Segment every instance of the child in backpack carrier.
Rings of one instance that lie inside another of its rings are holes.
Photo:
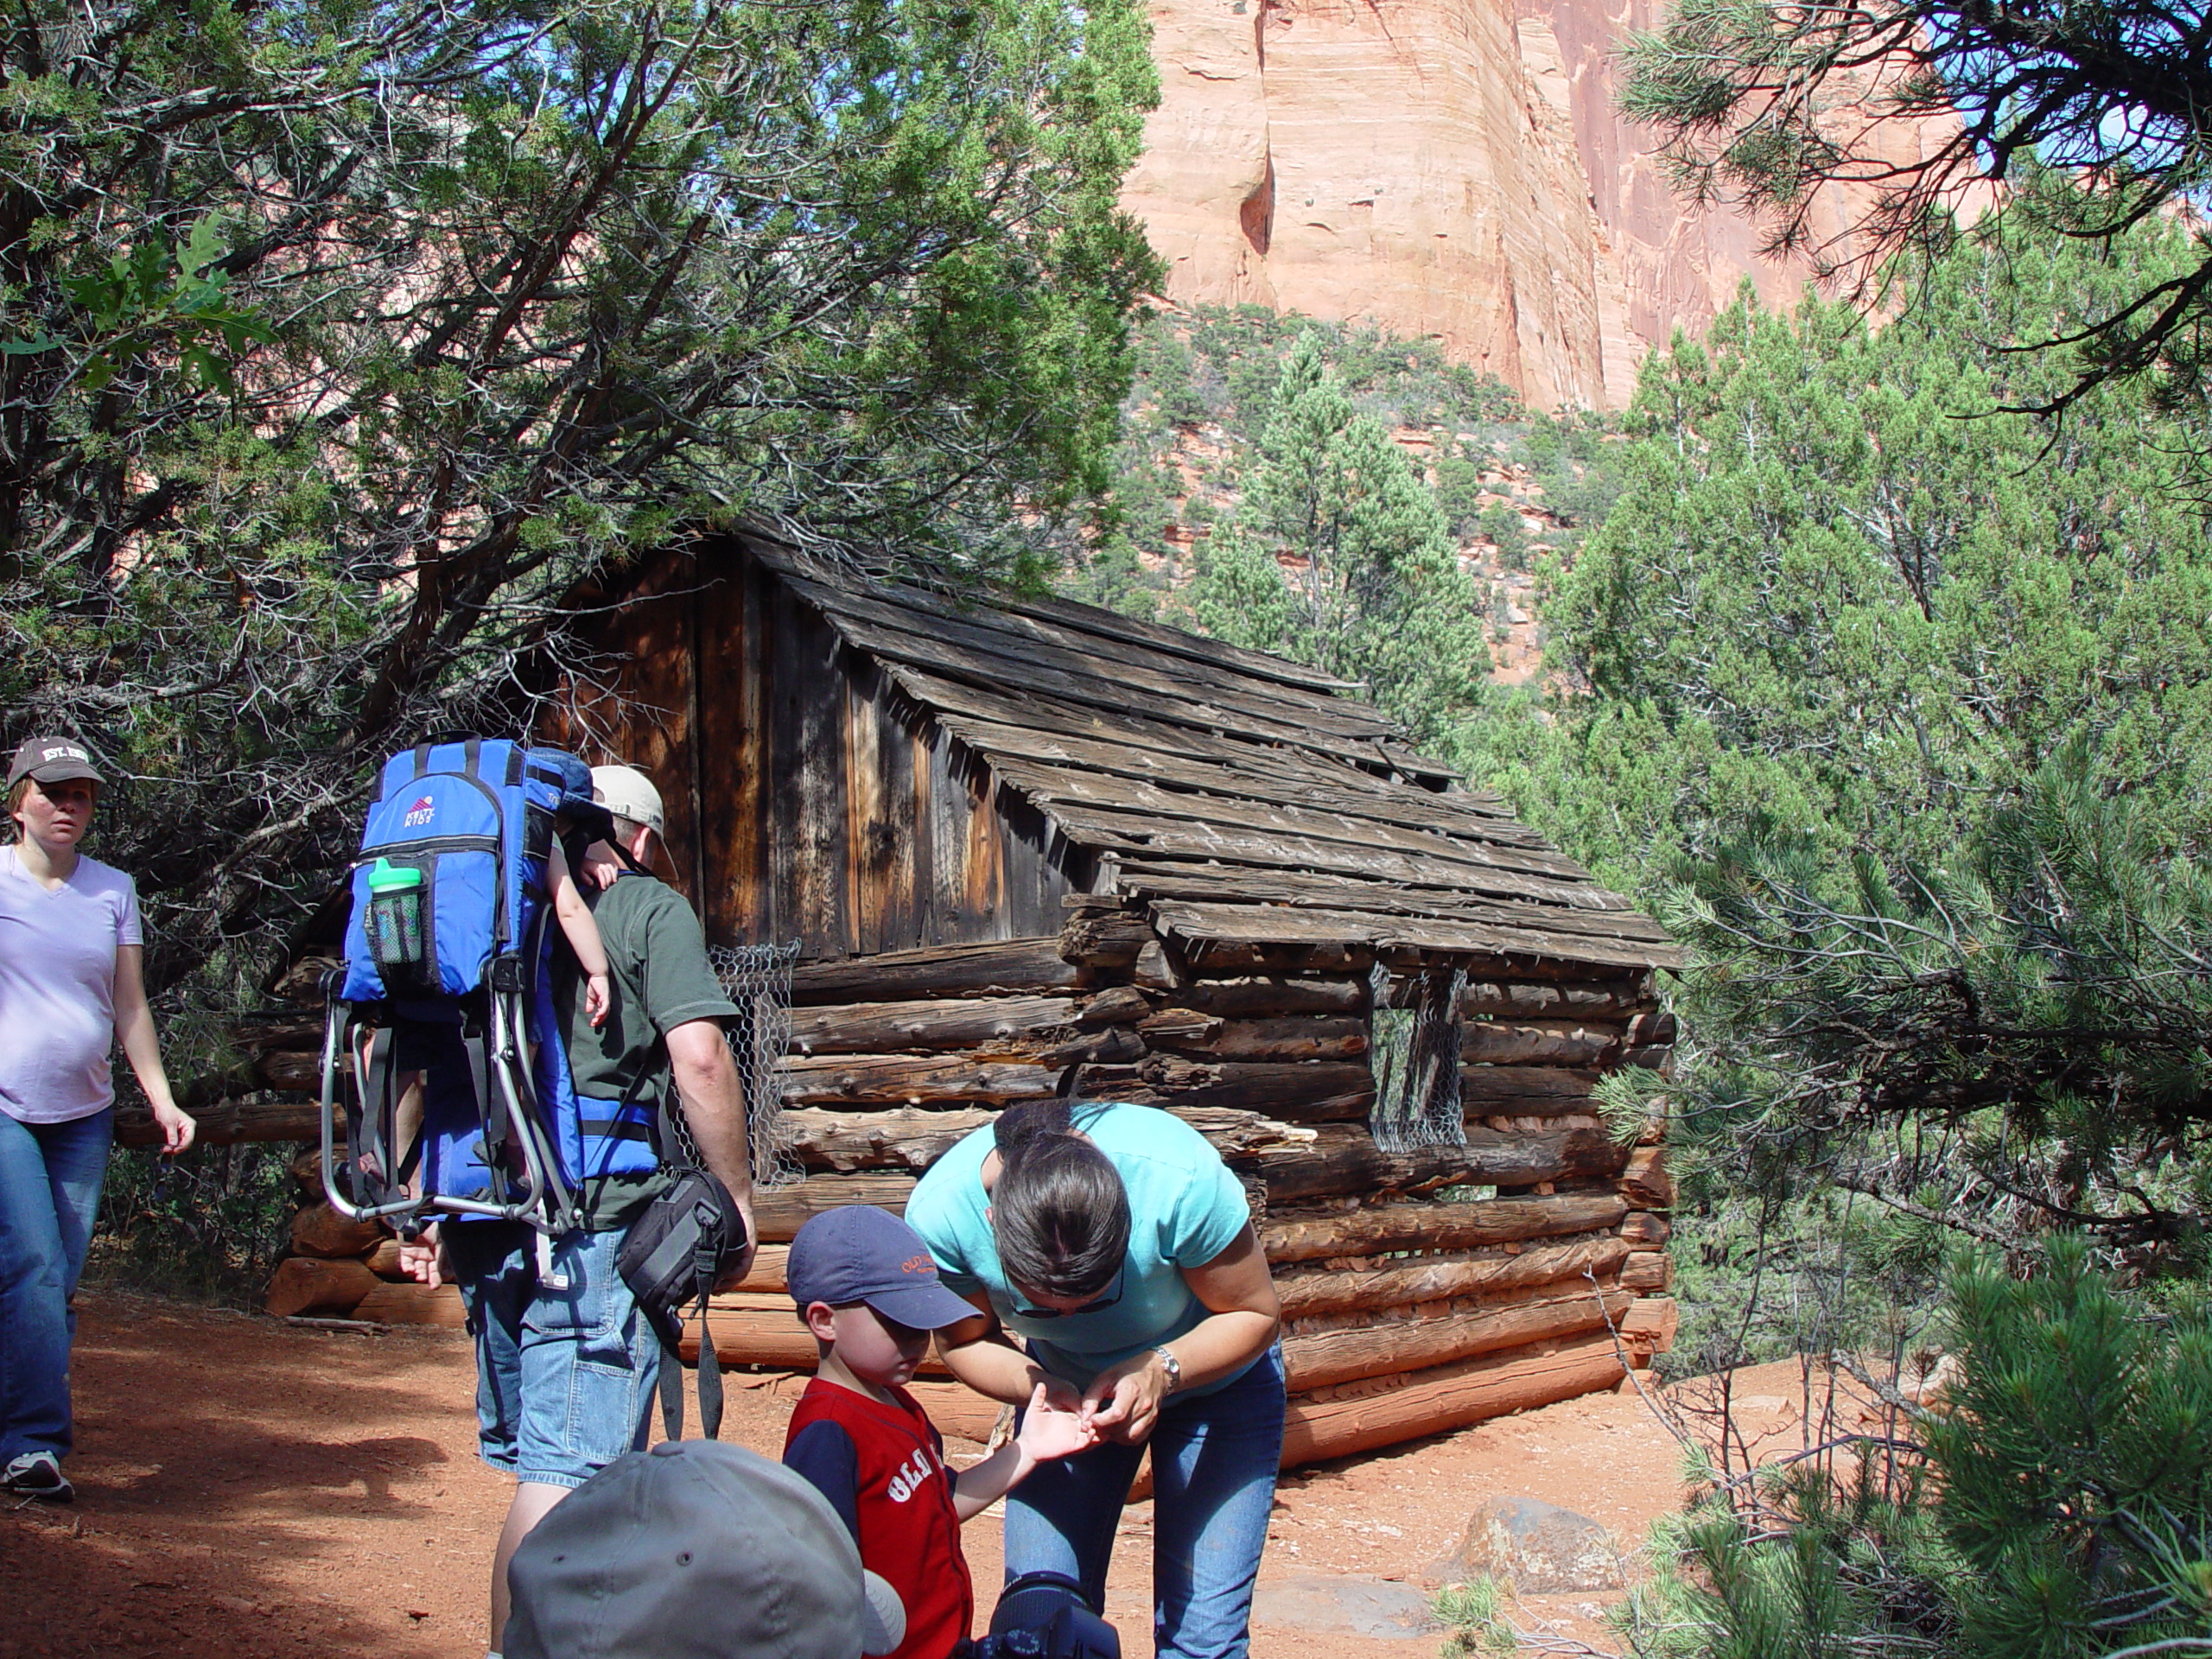
[[[556,820],[556,831],[547,853],[546,893],[556,918],[584,978],[586,1017],[594,1029],[603,1026],[612,1007],[611,966],[597,923],[571,874],[562,837],[569,826],[564,817]],[[412,1069],[394,1079],[398,1096],[395,1119],[410,1134],[422,1119],[423,1072]],[[526,1043],[529,1060],[534,1064],[535,1043]]]

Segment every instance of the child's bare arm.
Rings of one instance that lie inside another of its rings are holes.
[[[556,838],[549,852],[547,875],[548,890],[562,929],[587,979],[586,1014],[589,1023],[596,1027],[605,1020],[610,1002],[609,963],[597,925],[569,872],[565,854]]]
[[[1097,1443],[1098,1435],[1085,1424],[1078,1413],[1053,1408],[1046,1403],[1045,1386],[1039,1384],[1027,1408],[1020,1434],[979,1463],[960,1472],[955,1482],[955,1506],[957,1517],[963,1522],[986,1510],[1023,1478],[1039,1463],[1083,1452]]]

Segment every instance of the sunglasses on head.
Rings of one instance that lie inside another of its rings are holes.
[[[1014,1292],[1012,1285],[1008,1287],[1014,1315],[1026,1319],[1046,1320],[1096,1311],[1111,1306],[1120,1300],[1123,1287],[1123,1273],[1118,1269],[1116,1276],[1099,1295],[1085,1301],[1077,1307],[1065,1310],[1037,1307],[1025,1304]]]

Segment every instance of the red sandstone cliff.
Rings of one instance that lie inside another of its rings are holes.
[[[1614,44],[1630,29],[1652,26],[1662,0],[1154,0],[1152,17],[1163,94],[1123,196],[1169,265],[1168,296],[1181,303],[1255,303],[1437,338],[1452,356],[1493,372],[1537,405],[1618,406],[1632,393],[1637,362],[1678,325],[1700,331],[1748,273],[1770,303],[1793,300],[1810,267],[1759,259],[1754,227],[1732,213],[1689,214],[1672,196],[1647,137],[1614,113]],[[1846,228],[1849,205],[1838,198],[1821,218],[1826,234]],[[1919,135],[1900,127],[1895,142],[1910,149]]]

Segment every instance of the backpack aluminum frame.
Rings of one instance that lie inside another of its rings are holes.
[[[320,1176],[333,1211],[349,1219],[385,1221],[409,1239],[440,1215],[522,1221],[551,1239],[578,1225],[576,1205],[544,1121],[523,1039],[524,956],[496,959],[484,989],[489,1034],[461,1039],[470,1057],[492,1198],[473,1198],[427,1192],[417,1177],[424,1127],[421,1116],[404,1132],[397,1116],[408,1091],[397,1087],[390,1040],[393,1029],[356,1019],[355,1007],[337,996],[342,969],[326,976],[327,1009],[321,1059]],[[347,1136],[350,1171],[339,1162],[338,1117],[344,1109],[347,1059],[352,1061],[361,1135]],[[519,1179],[505,1162],[511,1147],[522,1166]],[[350,1195],[355,1179],[370,1191],[364,1201]]]

